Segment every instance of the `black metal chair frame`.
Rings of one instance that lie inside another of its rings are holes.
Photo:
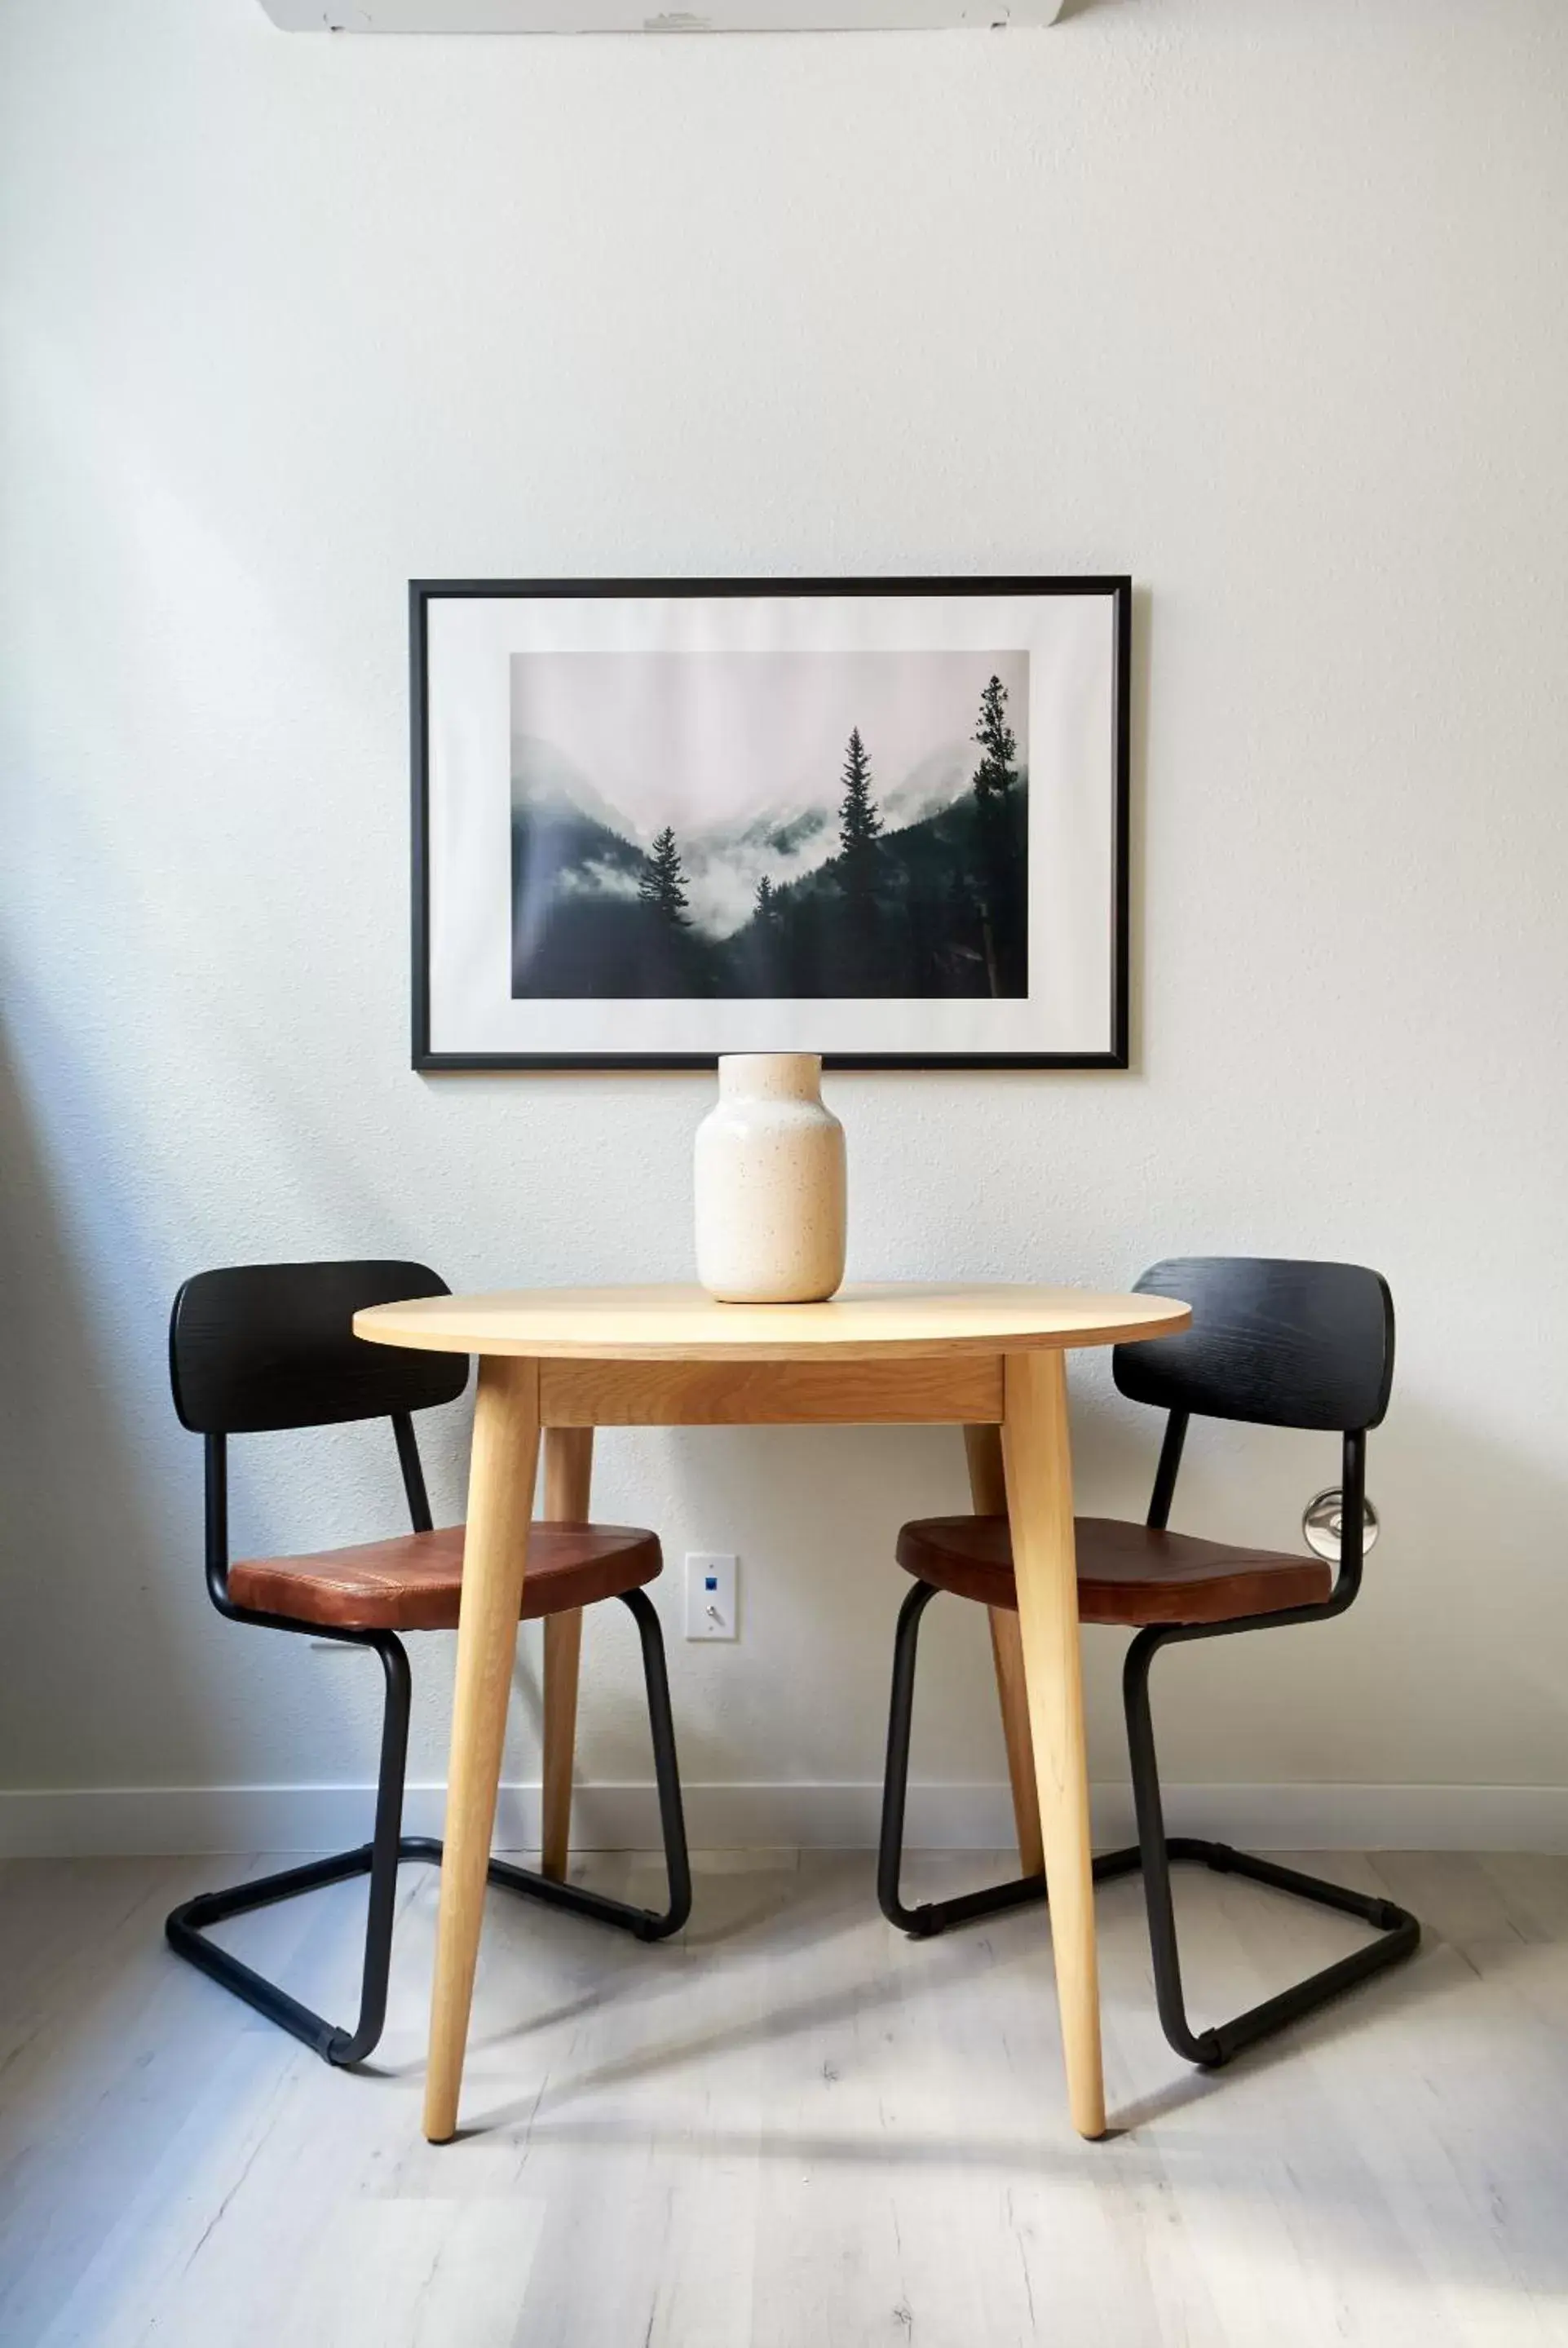
[[[374,2051],[384,2025],[399,1863],[406,1859],[441,1863],[444,1846],[439,1838],[402,1834],[402,1818],[412,1685],[408,1655],[401,1639],[390,1631],[344,1629],[242,1608],[230,1598],[226,1435],[210,1429],[205,1433],[205,1553],[208,1592],[218,1612],[230,1621],[372,1649],[383,1663],[384,1697],[373,1838],[370,1843],[183,1902],[165,1920],[168,1942],[178,1954],[338,2067],[360,2064]],[[359,2014],[352,2031],[328,2021],[205,1935],[210,1927],[242,1914],[361,1874],[370,1878]],[[499,1887],[655,1942],[679,1931],[691,1914],[692,1883],[664,1648],[658,1616],[642,1588],[619,1594],[639,1629],[668,1880],[668,1901],[663,1910],[651,1910],[492,1858],[488,1879]],[[390,1414],[414,1531],[434,1529],[410,1411]]]
[[[1164,1645],[1335,1619],[1350,1606],[1359,1591],[1364,1560],[1365,1427],[1343,1432],[1341,1558],[1331,1595],[1320,1604],[1207,1623],[1146,1627],[1136,1632],[1125,1658],[1122,1685],[1138,1837],[1137,1845],[1094,1857],[1095,1881],[1143,1872],[1158,2014],[1169,2044],[1189,2062],[1210,2069],[1414,1952],[1421,1937],[1418,1919],[1395,1903],[1204,1838],[1166,1835],[1150,1704],[1149,1677],[1153,1658]],[[1226,2022],[1195,2032],[1188,2017],[1182,1979],[1170,1872],[1172,1861],[1202,1863],[1217,1873],[1234,1873],[1355,1918],[1375,1928],[1376,1940]],[[919,1626],[937,1587],[917,1579],[901,1605],[896,1638],[877,1877],[878,1903],[889,1921],[915,1937],[930,1937],[958,1925],[1047,1899],[1046,1878],[1039,1873],[913,1909],[901,1899],[902,1853]],[[1173,1407],[1167,1422],[1147,1524],[1165,1529],[1191,1415]]]

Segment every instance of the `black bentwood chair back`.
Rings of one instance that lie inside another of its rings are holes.
[[[1113,1378],[1123,1395],[1168,1413],[1146,1523],[1081,1518],[1076,1525],[1081,1619],[1136,1628],[1124,1664],[1123,1690],[1139,1845],[1095,1859],[1096,1879],[1143,1870],[1159,2013],[1168,2042],[1188,2060],[1211,2067],[1416,1949],[1419,1922],[1397,1905],[1199,1838],[1166,1837],[1150,1709],[1148,1678],[1153,1657],[1165,1644],[1335,1619],[1353,1603],[1363,1570],[1366,1443],[1388,1407],[1394,1358],[1394,1314],[1388,1285],[1376,1272],[1347,1264],[1244,1258],[1167,1259],[1144,1272],[1136,1289],[1189,1303],[1194,1320],[1181,1334],[1114,1349]],[[1353,1916],[1375,1927],[1378,1940],[1227,2023],[1194,2033],[1185,2013],[1170,1881],[1171,1860],[1197,1860]],[[1189,1425],[1195,1416],[1341,1435],[1342,1532],[1337,1574],[1316,1556],[1266,1551],[1172,1533],[1168,1522]],[[938,1903],[907,1909],[898,1890],[919,1619],[939,1590],[1015,1610],[1017,1602],[1006,1518],[967,1517],[906,1524],[898,1539],[898,1561],[917,1579],[901,1609],[896,1652],[878,1881],[879,1901],[890,1921],[919,1936],[1046,1896],[1041,1873]]]
[[[374,1836],[370,1844],[183,1903],[167,1919],[167,1937],[177,1952],[338,2066],[362,2062],[378,2042],[384,2018],[399,1859],[440,1860],[440,1840],[401,1834],[411,1683],[400,1631],[456,1627],[461,1591],[463,1527],[434,1530],[412,1415],[456,1400],[467,1384],[466,1357],[366,1344],[353,1334],[353,1315],[365,1306],[450,1292],[437,1274],[419,1263],[368,1261],[243,1266],[200,1273],[181,1286],[170,1319],[170,1375],[179,1419],[205,1440],[206,1579],[212,1603],[229,1620],[373,1648],[382,1663],[385,1690]],[[389,1540],[305,1556],[230,1561],[226,1448],[231,1436],[384,1417],[391,1420],[413,1531]],[[630,1528],[550,1523],[532,1528],[522,1619],[548,1617],[615,1595],[634,1616],[641,1644],[669,1879],[669,1907],[656,1914],[533,1871],[492,1860],[494,1883],[653,1941],[678,1931],[690,1912],[691,1887],[673,1732],[659,1620],[644,1591],[663,1564],[655,1535]],[[360,2014],[353,2031],[333,2025],[205,1937],[206,1928],[239,1914],[360,1873],[370,1877]]]

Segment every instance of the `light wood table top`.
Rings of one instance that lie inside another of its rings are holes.
[[[354,1332],[364,1340],[406,1347],[539,1359],[808,1361],[828,1355],[887,1358],[1007,1354],[1092,1346],[1175,1333],[1191,1321],[1186,1304],[1155,1295],[1110,1294],[1040,1284],[897,1284],[848,1286],[825,1303],[790,1305],[720,1303],[693,1284],[521,1290],[466,1296],[434,1296],[365,1309],[354,1316]]]

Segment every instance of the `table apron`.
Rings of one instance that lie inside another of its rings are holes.
[[[864,1358],[788,1362],[544,1359],[539,1364],[541,1423],[548,1426],[760,1425],[998,1424],[1003,1416],[1003,1362],[1001,1354],[924,1356],[880,1361]]]

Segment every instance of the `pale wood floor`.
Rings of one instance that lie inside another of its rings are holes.
[[[681,1942],[652,1950],[492,1894],[459,2142],[433,2151],[417,2133],[436,1887],[426,1869],[406,1869],[391,2021],[372,2075],[336,2075],[166,1953],[159,1921],[174,1900],[241,1871],[225,1861],[16,1862],[0,1870],[0,2342],[172,2348],[1009,2348],[1010,2343],[1241,2344],[1241,2348],[1568,2342],[1568,1859],[1417,1856],[1328,1859],[1323,1869],[1391,1892],[1430,1924],[1416,1963],[1218,2078],[1197,2077],[1168,2053],[1153,2022],[1136,1884],[1101,1894],[1108,2088],[1124,2134],[1091,2147],[1068,2131],[1040,1914],[918,1946],[889,1931],[875,1910],[869,1855],[733,1854],[699,1862],[695,1917]],[[1350,1943],[1355,1929],[1238,1884],[1184,1870],[1183,1905],[1194,2013],[1229,2011]],[[347,2014],[361,1910],[353,1887],[234,1925],[230,1937],[316,2002]],[[973,1859],[917,1860],[911,1872],[934,1890],[976,1879]],[[589,1878],[625,1888],[645,1863],[603,1859]]]

